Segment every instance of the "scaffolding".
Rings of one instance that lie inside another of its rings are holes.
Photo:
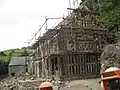
[[[105,44],[103,41],[104,37],[104,30],[105,32],[103,25],[97,20],[95,16],[100,14],[90,11],[84,3],[83,4],[81,3],[78,8],[75,9],[70,7],[68,8],[72,11],[71,12],[66,18],[61,17],[59,18],[47,18],[46,16],[46,19],[44,23],[36,34],[39,33],[44,24],[45,26],[46,24],[46,33],[42,36],[38,37],[37,42],[32,45],[34,46],[32,46],[37,52],[35,58],[39,61],[41,61],[42,69],[41,76],[40,74],[41,77],[48,76],[48,77],[59,76],[59,78],[68,79],[87,78],[99,77],[100,67],[100,63],[99,58]],[[48,29],[47,26],[47,21],[51,19],[64,19],[59,24],[52,29]],[[78,0],[73,0],[73,2],[78,2]],[[45,75],[42,73],[44,70]]]

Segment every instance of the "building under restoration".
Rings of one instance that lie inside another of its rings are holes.
[[[37,41],[37,42],[31,47],[34,48],[35,52],[31,59],[28,62],[28,71],[38,77],[47,78],[52,78],[53,76],[58,77],[61,79],[69,79],[88,78],[92,78],[99,77],[100,75],[100,67],[101,67],[99,59],[100,56],[102,51],[105,44],[104,39],[104,34],[105,30],[103,25],[97,20],[96,16],[100,15],[99,14],[91,11],[83,4],[82,4],[76,9],[70,9],[73,10],[68,16],[53,29],[48,29],[45,34],[41,37],[39,37]]]

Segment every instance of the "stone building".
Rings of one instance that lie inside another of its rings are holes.
[[[73,10],[71,14],[70,14],[60,23],[53,29],[48,29],[45,34],[41,37],[39,37],[37,42],[32,45],[33,49],[35,49],[35,53],[34,53],[32,61],[33,65],[33,70],[31,73],[39,77],[46,78],[58,77],[61,79],[68,80],[77,79],[94,78],[98,78],[100,75],[100,67],[101,67],[99,59],[101,53],[105,44],[104,39],[104,26],[97,20],[96,16],[100,15],[99,14],[91,11],[83,4],[82,4],[76,9],[70,9]]]
[[[8,70],[9,68],[8,72],[9,70],[9,76],[18,76],[22,74],[25,74],[26,70],[26,57],[13,57],[10,62],[9,65]]]

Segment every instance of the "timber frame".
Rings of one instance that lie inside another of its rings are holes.
[[[61,79],[69,79],[88,78],[92,78],[99,77],[100,75],[100,63],[99,58],[103,49],[103,48],[105,45],[104,38],[104,34],[105,30],[103,25],[96,19],[96,13],[91,12],[84,4],[81,4],[77,9],[73,10],[73,12],[69,15],[60,23],[53,29],[48,29],[46,33],[41,37],[39,37],[37,42],[31,46],[37,51],[35,52],[33,61],[36,62],[35,60],[39,61],[38,65],[39,71],[36,67],[36,72],[37,76],[45,78],[52,78],[53,76],[58,77]],[[39,72],[40,73],[37,73],[38,70]],[[34,68],[36,66],[35,64]]]

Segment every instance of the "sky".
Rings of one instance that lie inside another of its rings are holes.
[[[27,44],[39,29],[42,24],[43,24],[45,20],[45,16],[47,16],[49,18],[62,17],[68,15],[69,11],[66,9],[70,6],[69,1],[70,0],[0,0],[0,51],[17,48],[26,47],[27,45]],[[58,25],[56,24],[62,20],[63,19],[58,19],[60,20],[49,20],[48,23],[48,28],[52,28],[53,26]],[[46,32],[45,31],[44,28],[46,27],[44,26],[41,32],[42,33]],[[34,39],[31,43],[31,44],[34,43],[35,40]],[[71,4],[72,2],[74,0],[71,0]],[[38,35],[39,37],[39,34]]]

